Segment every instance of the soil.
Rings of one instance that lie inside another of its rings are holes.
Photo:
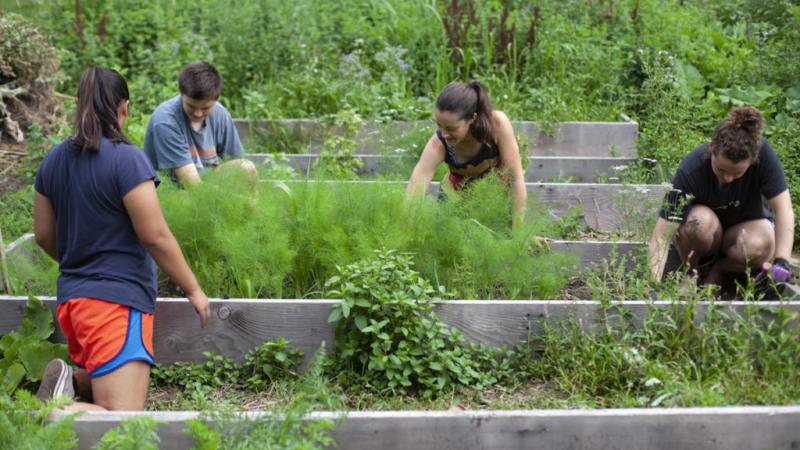
[[[564,399],[552,386],[539,380],[532,380],[524,385],[497,386],[479,391],[475,390],[467,390],[459,394],[453,394],[434,400],[427,400],[406,396],[383,396],[376,394],[342,395],[338,397],[345,402],[344,408],[350,410],[446,410],[457,411],[464,410],[538,408],[559,406]],[[262,392],[252,392],[233,386],[223,386],[204,397],[204,401],[216,405],[227,405],[239,411],[264,411],[291,401],[291,396],[283,389],[272,389]],[[145,409],[165,411],[186,409],[188,407],[196,408],[197,404],[188,404],[188,396],[176,387],[151,387]]]

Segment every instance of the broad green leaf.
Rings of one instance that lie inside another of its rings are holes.
[[[328,322],[330,323],[334,322],[338,322],[341,319],[342,315],[341,308],[336,305],[332,308],[330,315],[329,313]]]
[[[25,368],[22,364],[18,363],[14,363],[6,370],[2,380],[2,390],[8,393],[13,392],[25,376],[26,372]]]
[[[372,306],[372,304],[369,300],[361,298],[355,300],[354,304],[357,306],[364,307],[368,308]]]
[[[366,317],[362,315],[357,315],[354,320],[356,325],[359,330],[363,332],[364,328],[367,326],[367,319]]]
[[[27,371],[27,378],[31,381],[37,381],[41,379],[45,368],[49,361],[56,357],[63,356],[63,352],[59,350],[59,345],[47,342],[30,340],[34,338],[27,338],[25,344],[20,348],[19,355],[19,359],[25,367]]]
[[[340,304],[341,308],[341,313],[344,318],[348,318],[349,316],[350,310],[350,306],[351,306],[348,300],[344,299],[343,299]]]
[[[51,335],[53,331],[53,319],[51,311],[36,297],[30,296],[29,297],[25,307],[25,313],[21,333],[22,337],[35,336],[45,339]]]

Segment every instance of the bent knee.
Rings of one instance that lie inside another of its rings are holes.
[[[764,232],[760,233],[746,232],[742,231],[737,234],[734,244],[725,251],[726,256],[743,262],[749,262],[750,265],[758,265],[772,258],[774,251],[775,243],[774,234]]]
[[[255,164],[251,161],[246,159],[242,159],[241,161],[240,159],[240,167],[249,174],[253,176],[257,176],[257,169]]]
[[[698,240],[712,242],[716,239],[716,235],[721,232],[721,225],[718,218],[712,209],[704,205],[694,205],[691,210],[685,222],[680,226],[679,233],[682,239]]]

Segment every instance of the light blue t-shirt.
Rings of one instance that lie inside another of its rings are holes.
[[[198,172],[202,172],[205,167],[213,167],[219,165],[222,158],[235,159],[243,157],[242,145],[230,114],[218,101],[212,113],[205,120],[204,126],[198,131],[193,130],[189,119],[183,111],[180,94],[158,106],[149,121],[145,137],[144,150],[156,170],[167,170],[177,168],[192,163],[197,167]]]

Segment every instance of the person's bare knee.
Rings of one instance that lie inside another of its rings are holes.
[[[91,380],[94,399],[95,404],[109,410],[143,410],[145,404],[149,382],[150,366],[147,362],[139,361],[132,361],[110,373]]]
[[[695,266],[698,261],[705,256],[716,253],[719,249],[720,244],[722,240],[722,230],[719,220],[714,212],[708,207],[704,205],[695,205],[692,208],[686,220],[679,228],[676,238],[676,244],[683,260],[689,262],[690,266]]]
[[[724,238],[723,249],[726,257],[740,264],[743,268],[747,266],[754,268],[759,268],[764,262],[769,261],[772,257],[774,252],[775,242],[774,232],[770,224],[765,220],[759,220],[738,224],[726,232]]]

